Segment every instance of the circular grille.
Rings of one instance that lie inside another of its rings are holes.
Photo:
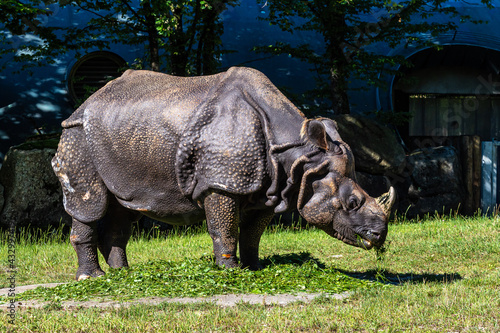
[[[68,81],[68,90],[72,99],[75,104],[80,104],[94,92],[105,85],[109,81],[120,76],[122,71],[126,65],[126,62],[119,56],[113,53],[100,51],[88,54],[83,57],[72,67]]]

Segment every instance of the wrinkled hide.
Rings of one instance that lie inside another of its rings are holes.
[[[130,224],[143,214],[173,224],[190,224],[206,219],[218,264],[233,267],[237,265],[237,246],[242,265],[258,270],[258,245],[262,233],[274,214],[298,208],[304,219],[349,244],[369,248],[383,245],[387,231],[387,217],[394,199],[393,192],[378,201],[368,196],[356,183],[354,176],[354,161],[350,148],[339,136],[335,123],[327,118],[309,120],[260,72],[245,68],[231,68],[226,72],[211,76],[183,78],[147,71],[128,71],[96,92],[62,124],[64,129],[58,151],[52,162],[54,170],[62,185],[65,209],[73,218],[71,241],[77,253],[79,266],[76,279],[104,275],[96,260],[98,247],[112,268],[128,266],[125,249],[130,233]]]

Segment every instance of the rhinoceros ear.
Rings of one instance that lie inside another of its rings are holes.
[[[339,134],[338,129],[337,123],[333,120],[328,118],[321,118],[317,120],[321,120],[322,124],[325,126],[327,134],[333,142],[334,141],[342,141],[342,140]]]
[[[327,139],[326,129],[324,125],[321,121],[308,119],[304,121],[301,131],[301,137],[316,146],[324,150],[328,150],[328,146]]]

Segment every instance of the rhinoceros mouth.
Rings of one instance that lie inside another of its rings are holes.
[[[378,236],[374,235],[369,231],[365,234],[356,234],[356,238],[357,238],[356,244],[352,244],[354,245],[367,250],[374,248],[378,249],[382,247],[385,241],[385,235]]]
[[[346,244],[368,250],[380,247],[376,240],[369,239],[370,235],[368,235],[357,233],[350,229],[348,233],[341,233],[335,230],[327,230],[326,228],[322,230],[324,230],[332,236],[345,243]]]
[[[368,250],[372,249],[374,246],[373,242],[367,239],[363,238],[358,235],[357,243],[356,245],[361,248]]]
[[[354,234],[354,239],[351,237],[347,237],[340,235],[342,234],[337,233],[335,236],[336,238],[349,245],[362,248],[366,250],[370,250],[371,249],[375,246],[373,242],[369,239],[365,238],[358,234]]]

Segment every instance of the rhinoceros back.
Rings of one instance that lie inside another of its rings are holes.
[[[145,212],[160,218],[172,215],[186,214],[200,208],[193,203],[207,190],[218,189],[231,193],[246,194],[259,190],[262,186],[266,165],[266,140],[262,132],[259,116],[244,97],[236,83],[245,78],[240,73],[228,72],[211,76],[191,78],[182,78],[146,71],[127,71],[123,76],[109,83],[86,101],[63,125],[72,126],[82,124],[91,156],[98,172],[107,187],[125,207]]]

